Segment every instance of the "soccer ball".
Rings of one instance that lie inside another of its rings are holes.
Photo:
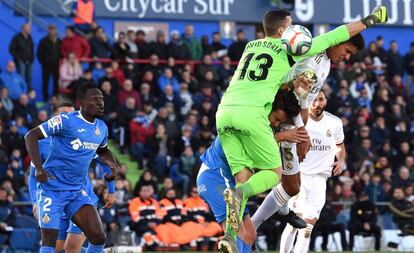
[[[312,41],[312,35],[309,30],[305,27],[300,25],[291,25],[286,29],[282,35],[281,40],[282,48],[289,54],[295,56],[299,56],[307,53],[311,47]]]

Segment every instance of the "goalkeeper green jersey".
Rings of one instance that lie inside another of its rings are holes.
[[[220,105],[220,109],[224,106],[236,106],[259,107],[266,108],[270,114],[271,105],[277,92],[281,85],[285,76],[289,70],[290,66],[287,54],[281,47],[281,39],[266,37],[267,38],[252,41],[247,44],[230,84],[223,96]],[[341,43],[349,39],[349,34],[345,24],[332,31],[322,35],[313,38],[311,49],[305,55],[293,58],[296,60],[307,58],[324,51],[330,47]]]

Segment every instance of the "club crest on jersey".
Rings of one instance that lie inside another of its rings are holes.
[[[328,137],[331,137],[332,135],[331,131],[328,129],[326,133],[327,138]]]
[[[96,128],[95,131],[95,135],[98,136],[100,135],[100,132],[99,128]]]
[[[47,214],[44,214],[42,218],[42,222],[45,224],[47,224],[51,221],[51,217],[46,213]]]

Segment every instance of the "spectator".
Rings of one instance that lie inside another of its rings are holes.
[[[157,33],[155,41],[151,43],[151,54],[153,54],[157,55],[159,59],[166,60],[169,56],[169,51],[168,46],[166,42],[166,38],[164,32],[160,30]]]
[[[388,54],[386,50],[384,48],[384,41],[382,36],[377,36],[376,40],[376,44],[378,52],[378,57],[380,58],[381,62],[389,64],[388,63]]]
[[[375,250],[378,251],[380,250],[381,234],[381,228],[376,224],[377,220],[377,210],[374,204],[369,199],[368,195],[362,191],[358,199],[351,207],[351,216],[349,224],[350,236],[350,240],[349,249],[352,250],[354,245],[354,236],[363,233],[362,235],[374,235],[375,239]]]
[[[412,88],[412,87],[414,83],[414,43],[413,41],[410,45],[410,51],[405,55],[403,59],[404,63],[404,68],[406,74],[407,74],[406,78],[407,77],[406,81],[407,85],[406,84],[407,91],[409,95],[413,93]]]
[[[120,60],[124,60],[132,58],[132,57],[129,44],[127,42],[126,35],[124,32],[120,32],[118,36],[118,41],[115,43],[114,48],[114,55],[116,59]]]
[[[156,117],[158,112],[157,111],[153,106],[152,102],[148,101],[145,101],[143,104],[143,111],[144,113],[147,117],[150,123],[154,123],[153,122]]]
[[[158,100],[158,107],[163,107],[167,105],[169,103],[171,103],[173,107],[173,111],[175,115],[180,115],[180,111],[181,103],[180,97],[174,93],[173,88],[172,86],[168,84],[168,85],[165,86],[164,91],[159,97]]]
[[[213,51],[215,55],[216,53],[214,50],[214,49],[210,43],[209,45],[208,37],[207,35],[203,35],[201,38],[202,55],[203,56],[207,54],[210,55],[214,54],[213,53]]]
[[[157,55],[153,54],[149,56],[149,64],[145,65],[145,66],[143,70],[144,72],[149,71],[151,71],[153,75],[153,77],[156,81],[158,79],[162,72],[162,70],[159,65],[159,59]],[[146,82],[150,82],[147,80],[143,81]]]
[[[136,185],[134,189],[133,194],[134,196],[138,196],[139,192],[142,186],[147,185],[151,185],[153,188],[155,193],[158,194],[158,183],[156,179],[153,176],[152,172],[148,170],[144,170],[142,175]]]
[[[83,72],[80,64],[75,54],[73,53],[69,53],[68,57],[65,59],[60,67],[59,74],[59,93],[70,93],[72,92],[67,90],[67,89],[70,83],[80,78]]]
[[[401,75],[400,75],[397,74],[392,77],[392,84],[393,96],[396,97],[401,96],[405,101],[407,98],[407,91],[405,85],[403,84]]]
[[[131,121],[136,115],[136,102],[134,98],[129,96],[126,100],[125,104],[118,107],[117,113],[116,124],[120,133],[124,133],[124,138],[120,138],[120,149],[121,153],[125,152],[126,145],[129,145],[129,143],[126,143],[125,140],[130,140],[130,130],[129,125]]]
[[[228,55],[232,61],[239,61],[247,44],[247,40],[245,39],[245,35],[243,31],[242,30],[238,30],[237,32],[237,36],[236,41],[233,42],[228,49]]]
[[[212,82],[216,82],[220,79],[219,78],[216,68],[212,65],[212,62],[211,55],[207,54],[203,56],[203,58],[202,62],[197,68],[197,72],[196,76],[199,81],[204,82],[208,81],[205,78],[205,74],[207,71],[211,71],[213,75]]]
[[[37,56],[40,63],[42,67],[42,90],[43,100],[47,102],[49,95],[48,91],[50,77],[52,77],[53,83],[53,95],[57,94],[58,90],[59,66],[60,55],[61,41],[57,36],[57,30],[55,25],[48,25],[48,34],[40,40],[39,45],[37,51]]]
[[[189,50],[191,57],[192,60],[200,60],[202,55],[202,48],[198,39],[194,34],[194,29],[193,25],[189,24],[185,25],[185,30],[182,39],[184,43]]]
[[[15,105],[12,112],[13,117],[16,118],[17,116],[21,116],[24,118],[28,125],[32,127],[33,120],[36,118],[37,113],[36,108],[30,105],[29,102],[29,98],[26,94],[22,94],[19,99],[18,101]]]
[[[92,74],[93,78],[96,83],[99,83],[99,80],[105,76],[105,70],[103,68],[102,63],[98,62],[95,62],[92,70]]]
[[[188,83],[184,82],[182,82],[180,86],[180,98],[182,102],[181,108],[180,111],[181,116],[184,117],[188,114],[192,107],[193,103],[192,96],[189,90],[189,86]]]
[[[126,43],[128,44],[130,50],[131,58],[135,59],[138,58],[138,47],[136,43],[135,44],[136,39],[136,35],[134,31],[130,30],[128,30],[127,33],[127,39]]]
[[[196,163],[196,159],[192,148],[190,147],[192,146],[186,146],[181,156],[180,157],[180,164],[181,172],[191,177],[195,168],[194,167]]]
[[[177,198],[175,189],[170,189],[166,191],[165,198],[163,198],[160,202],[161,209],[164,210],[165,216],[164,214],[163,221],[162,221],[165,225],[165,223],[169,222],[173,223],[177,225],[181,225],[186,219],[186,211],[184,208],[184,203],[181,199]]]
[[[71,14],[72,14],[75,27],[84,33],[89,33],[91,29],[92,24],[94,23],[95,17],[95,8],[94,4],[92,0],[78,0],[73,2]]]
[[[143,164],[144,154],[149,152],[146,149],[146,145],[149,138],[154,135],[154,128],[153,124],[149,123],[149,122],[145,115],[141,111],[129,124],[130,133],[131,141],[131,153],[133,157],[137,159],[139,168],[143,168],[144,162]]]
[[[171,140],[172,139],[168,138],[165,126],[163,124],[159,124],[156,128],[155,137],[153,141],[152,148],[150,152],[150,165],[149,165],[156,174],[157,178],[161,179],[165,177],[167,170],[167,160],[170,154],[171,146]],[[164,197],[163,195],[159,197]]]
[[[375,119],[375,123],[373,125],[372,131],[372,136],[374,147],[377,149],[379,149],[385,142],[390,136],[390,132],[388,128],[387,130],[385,123],[385,119],[382,117],[378,117]]]
[[[105,81],[107,81],[110,83],[111,87],[111,91],[115,94],[117,95],[119,88],[119,86],[117,78],[114,77],[114,69],[113,71],[112,67],[106,67],[105,69],[105,73],[104,77],[102,77],[99,81],[100,85],[101,84]]]
[[[352,82],[349,88],[351,94],[354,99],[355,99],[361,96],[360,95],[361,90],[365,90],[367,92],[367,96],[370,101],[372,100],[373,96],[372,90],[371,89],[368,84],[364,75],[365,74],[358,74],[356,77],[355,81]]]
[[[161,223],[162,216],[161,210],[159,204],[151,195],[151,186],[143,185],[139,191],[139,195],[130,201],[129,206],[129,213],[133,222],[130,225],[131,230],[135,231],[137,237],[140,238],[144,237],[144,241],[147,247],[147,250],[154,250],[154,242],[150,239],[152,235],[156,234],[154,230],[157,225]]]
[[[91,49],[90,57],[95,58],[111,58],[113,54],[114,50],[112,47],[109,43],[105,33],[102,27],[98,27],[96,31],[95,30],[94,35],[89,41],[89,42]]]
[[[13,203],[7,198],[8,196],[7,192],[4,188],[0,187],[0,221],[1,219],[0,226],[0,234],[5,234],[10,233],[11,229],[12,229],[16,221],[16,212],[13,206]]]
[[[20,98],[21,95],[27,93],[28,89],[25,82],[21,76],[16,72],[16,69],[15,65],[13,61],[9,61],[7,64],[7,68],[6,71],[1,72],[0,75],[0,79],[1,85],[2,87],[7,89],[8,91],[8,96],[11,100],[16,101]]]
[[[388,73],[389,77],[391,77],[395,75],[402,75],[403,71],[403,59],[399,51],[398,50],[398,45],[397,43],[394,39],[390,44],[390,48],[388,52],[388,65],[387,63],[388,69]]]
[[[401,231],[406,234],[414,235],[414,204],[406,199],[403,189],[400,187],[396,187],[393,193],[393,197],[389,206],[390,210],[393,215],[393,220],[398,226]]]
[[[399,169],[398,174],[398,175],[392,182],[394,187],[402,187],[404,188],[409,186],[413,183],[410,179],[410,173],[408,169],[404,166],[403,166]]]
[[[18,131],[17,125],[15,121],[11,121],[9,124],[9,129],[6,136],[5,134],[2,138],[6,153],[9,155],[11,154],[13,149],[19,149],[23,154],[25,150],[24,138],[23,137]]]
[[[235,69],[231,64],[230,58],[228,56],[224,56],[222,59],[222,64],[219,66],[217,71],[219,76],[220,83],[225,83],[229,78],[231,76],[234,74]],[[222,86],[223,90],[225,87]]]
[[[66,37],[63,39],[61,47],[61,57],[63,58],[67,58],[70,53],[74,53],[76,56],[76,58],[82,60],[83,58],[87,58],[89,57],[91,52],[91,48],[88,42],[82,37],[76,34],[74,28],[70,26],[69,25],[66,29]]]
[[[143,103],[147,102],[152,104],[154,100],[154,99],[151,93],[151,88],[149,84],[147,83],[142,83],[140,89],[141,100]],[[153,74],[151,72],[147,72],[149,73]]]
[[[220,52],[218,51],[226,49],[226,45],[225,47],[221,42],[221,36],[219,32],[214,32],[213,34],[211,46],[213,47],[213,51]],[[220,56],[220,53],[219,54]]]
[[[159,193],[160,198],[165,198],[166,194],[166,193],[169,189],[173,189],[175,188],[174,185],[173,180],[169,177],[165,177],[163,181],[162,190],[161,188],[160,195]]]
[[[17,67],[17,71],[24,79],[29,89],[31,89],[32,79],[32,66],[34,59],[34,44],[31,35],[31,25],[26,23],[22,25],[21,32],[16,34],[13,38],[9,46],[9,51],[12,56],[15,63]]]
[[[4,108],[8,113],[9,117],[10,116],[13,109],[13,102],[10,98],[9,95],[9,91],[7,87],[3,87],[1,88],[0,97],[0,101],[2,104]],[[0,82],[1,80],[1,74],[0,76]]]
[[[123,84],[123,88],[118,94],[118,101],[121,105],[125,104],[127,96],[128,97],[133,97],[135,100],[135,107],[136,109],[140,109],[141,107],[141,100],[140,95],[137,91],[133,90],[133,84],[131,80],[130,79],[126,79]]]
[[[184,70],[181,74],[181,82],[183,82],[187,83],[189,87],[189,91],[193,94],[196,92],[197,88],[197,80],[193,77],[191,75],[190,71]]]
[[[159,90],[164,91],[167,85],[171,85],[175,93],[179,92],[180,88],[180,85],[176,77],[174,76],[173,75],[172,69],[168,68],[165,68],[164,71],[163,75],[161,75],[158,79],[158,86]]]
[[[116,122],[117,116],[117,109],[119,106],[116,95],[112,92],[111,87],[111,85],[109,81],[105,81],[101,83],[100,89],[103,93],[104,101],[104,113],[103,118],[105,122],[106,122],[108,126],[112,126],[112,124]],[[121,104],[122,105],[126,104],[125,103],[125,102]]]
[[[183,41],[180,36],[180,33],[176,30],[174,30],[170,32],[171,38],[169,45],[168,44],[169,50],[169,56],[172,57],[177,60],[187,60],[191,59],[191,53],[189,49],[185,43]]]
[[[383,186],[381,183],[381,178],[379,174],[374,174],[371,179],[371,183],[365,186],[364,191],[369,197],[369,200],[374,203],[384,201],[385,197],[385,194]]]
[[[139,29],[136,33],[136,38],[135,43],[137,44],[138,48],[138,55],[139,59],[147,59],[149,58],[151,53],[151,49],[150,44],[146,41],[145,37],[146,35],[144,31],[140,30]]]

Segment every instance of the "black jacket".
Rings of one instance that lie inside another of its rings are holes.
[[[31,35],[30,35],[26,38],[24,37],[22,33],[18,33],[13,37],[11,42],[9,46],[9,51],[11,55],[12,55],[15,61],[21,61],[28,62],[32,63],[34,59],[34,44]]]
[[[156,42],[152,42],[151,45],[151,54],[156,54],[159,58],[160,59],[164,59],[166,60],[169,56],[169,48],[167,44],[166,43]]]
[[[377,211],[376,207],[374,203],[368,200],[366,201],[356,201],[351,207],[351,217],[350,222],[355,225],[357,226],[361,226],[366,222],[370,224],[372,226],[376,224],[377,218]]]
[[[61,44],[61,40],[58,38],[54,41],[49,38],[49,36],[46,36],[40,40],[39,45],[37,51],[37,57],[39,61],[42,65],[55,65],[59,64],[59,61],[61,57],[60,50]]]
[[[237,41],[230,45],[230,46],[228,50],[228,55],[232,61],[239,61],[242,55],[247,44],[247,41]]]

